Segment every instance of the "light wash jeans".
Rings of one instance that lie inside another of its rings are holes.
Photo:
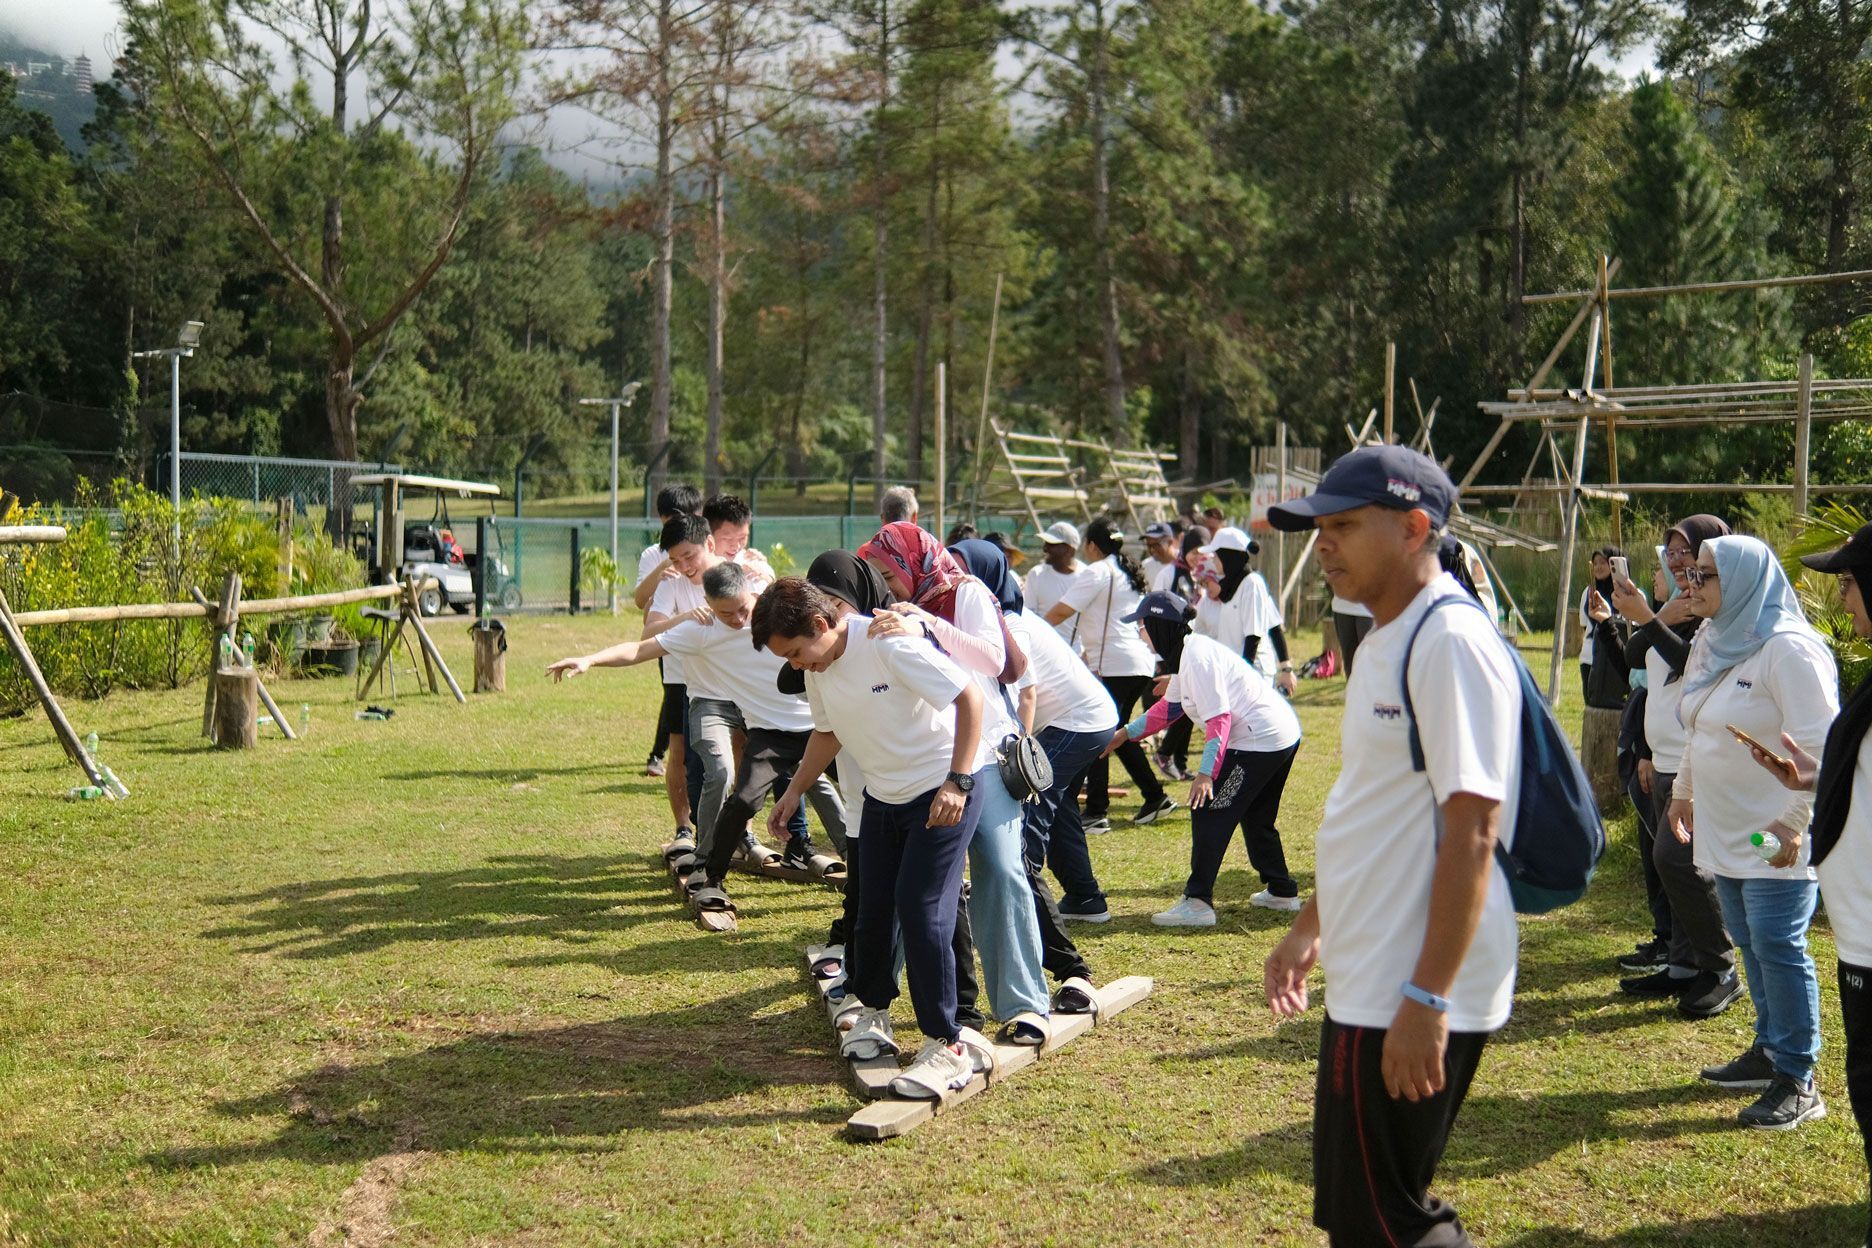
[[[1808,952],[1808,931],[1818,896],[1817,882],[1803,879],[1733,878],[1715,874],[1714,881],[1726,927],[1741,950],[1749,995],[1755,1011],[1756,1042],[1765,1050],[1776,1070],[1804,1084],[1812,1075],[1821,1046],[1818,984],[1815,966]]]
[[[1051,1008],[1044,975],[1040,933],[1023,854],[1024,808],[1007,790],[993,762],[976,773],[976,786],[982,797],[981,816],[968,850],[970,888],[969,911],[975,945],[983,970],[983,981],[993,1014],[1004,1022],[1024,1010],[1048,1017]]]

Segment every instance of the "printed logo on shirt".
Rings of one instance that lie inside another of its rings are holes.
[[[1373,713],[1375,718],[1388,721],[1400,721],[1404,713],[1401,705],[1396,705],[1377,703],[1373,707]]]
[[[1841,978],[1855,991],[1863,991],[1865,986],[1863,977],[1855,973],[1848,972],[1842,969],[1840,973]]]
[[[1735,682],[1737,688],[1744,690],[1753,690],[1753,682],[1746,679],[1738,678]]]
[[[875,694],[881,694],[889,691],[890,687],[889,683],[881,683],[871,686],[871,692]]]
[[[1416,483],[1394,477],[1387,480],[1387,490],[1394,495],[1407,501],[1413,502],[1420,501],[1422,494],[1421,489]]]

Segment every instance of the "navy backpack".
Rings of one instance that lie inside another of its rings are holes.
[[[1518,913],[1541,914],[1575,902],[1583,895],[1606,848],[1605,828],[1585,769],[1518,653],[1513,654],[1521,685],[1520,782],[1512,850],[1498,840],[1494,854],[1509,883],[1514,907]],[[1403,685],[1413,771],[1424,772],[1425,762],[1409,687],[1409,660],[1418,635],[1435,611],[1450,604],[1466,604],[1487,613],[1482,605],[1466,595],[1449,595],[1432,602],[1413,630],[1405,652]]]

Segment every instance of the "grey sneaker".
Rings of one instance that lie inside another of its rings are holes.
[[[1772,1130],[1790,1130],[1808,1121],[1823,1118],[1826,1114],[1825,1104],[1810,1078],[1804,1086],[1777,1072],[1770,1085],[1757,1101],[1742,1110],[1738,1117],[1742,1124],[1754,1128]]]
[[[1166,795],[1154,802],[1146,802],[1132,821],[1134,825],[1147,825],[1177,809],[1178,805],[1175,800]]]
[[[1084,819],[1082,826],[1083,832],[1088,835],[1101,835],[1110,833],[1111,829],[1110,818],[1103,816]]]
[[[1769,1088],[1776,1077],[1774,1067],[1761,1047],[1757,1044],[1732,1061],[1718,1065],[1705,1066],[1700,1073],[1701,1080],[1726,1088],[1761,1090]]]
[[[1701,972],[1684,982],[1685,986],[1681,991],[1677,1008],[1678,1012],[1685,1017],[1701,1019],[1713,1017],[1723,1012],[1743,996],[1744,988],[1738,975],[1732,974],[1725,979],[1713,972]]]

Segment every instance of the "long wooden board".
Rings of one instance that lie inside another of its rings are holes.
[[[856,1141],[878,1141],[902,1136],[1013,1075],[1147,997],[1154,986],[1149,977],[1133,976],[1114,981],[1097,990],[1098,1014],[1052,1015],[1049,1039],[1041,1048],[995,1044],[996,1068],[989,1076],[975,1075],[965,1087],[945,1094],[938,1100],[882,1099],[857,1111],[847,1122],[847,1134]]]
[[[849,1083],[856,1094],[866,1101],[873,1101],[889,1095],[889,1083],[901,1072],[898,1056],[894,1055],[882,1055],[871,1059],[841,1059],[847,1067]],[[805,967],[827,1012],[828,1021],[832,1028],[835,1050],[845,1033],[835,1025],[845,1003],[832,1001],[828,995],[829,982],[813,975],[812,966],[824,951],[824,946],[810,945],[805,950]]]

